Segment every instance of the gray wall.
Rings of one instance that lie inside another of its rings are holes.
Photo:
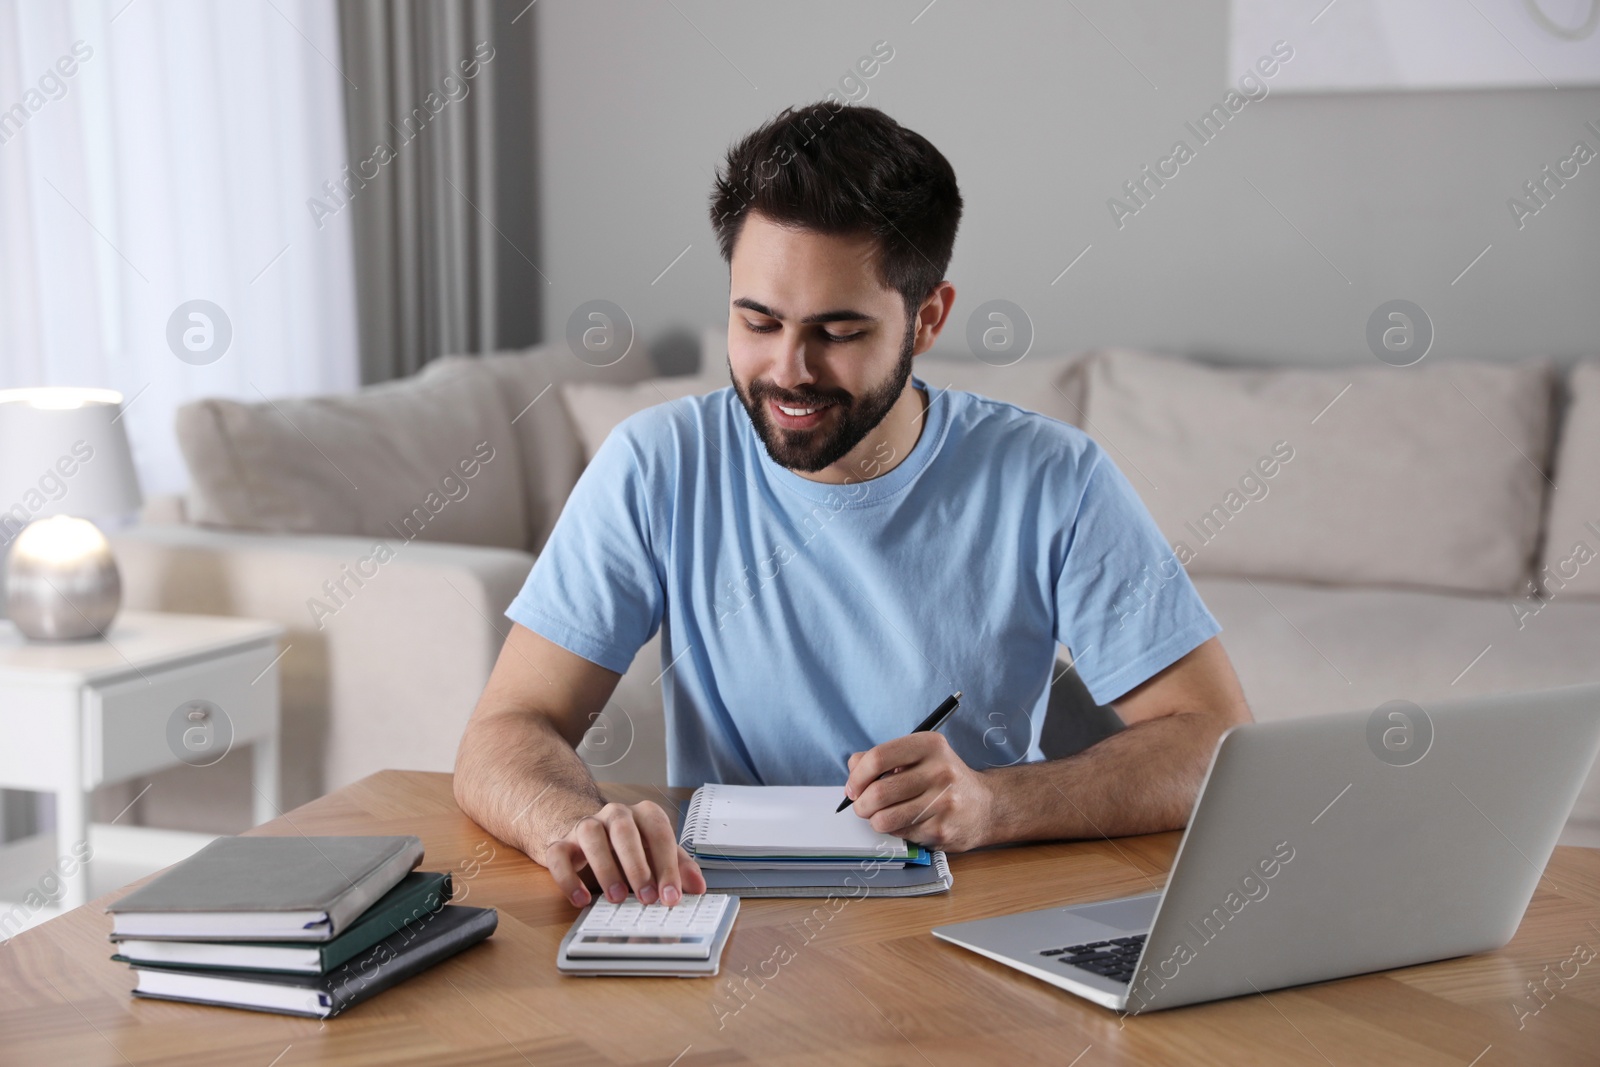
[[[954,165],[967,206],[949,273],[959,301],[938,349],[963,351],[965,318],[980,301],[1003,297],[1025,308],[1036,328],[1035,353],[1114,343],[1247,361],[1324,362],[1371,360],[1363,336],[1368,315],[1387,299],[1409,298],[1430,313],[1437,334],[1431,358],[1575,357],[1600,351],[1600,160],[1588,165],[1519,232],[1505,201],[1582,139],[1600,149],[1600,88],[1270,96],[1248,105],[1119,231],[1105,202],[1170,148],[1227,90],[1227,0],[994,4],[960,0],[772,5],[710,0],[638,3],[556,1],[537,5],[543,198],[544,323],[555,336],[580,302],[605,297],[627,309],[647,344],[727,318],[727,269],[716,252],[705,207],[713,171],[733,140],[784,106],[821,98],[881,38],[895,49],[864,98],[930,139]],[[1318,29],[1311,25],[1290,44],[1299,52],[1318,48]],[[1051,283],[1087,244],[1092,249],[1056,284]],[[655,285],[651,282],[688,245],[689,251]],[[1487,245],[1491,251],[1451,284]]]

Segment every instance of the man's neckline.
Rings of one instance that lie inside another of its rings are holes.
[[[771,458],[741,405],[738,410],[747,440],[773,482],[810,500],[839,507],[867,507],[882,503],[897,494],[919,475],[936,453],[948,427],[948,403],[938,404],[939,398],[919,376],[912,374],[912,387],[922,390],[927,400],[921,431],[909,455],[891,470],[878,477],[843,483],[828,483],[811,480],[779,464]]]

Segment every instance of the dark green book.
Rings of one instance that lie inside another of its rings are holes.
[[[113,960],[134,964],[204,970],[242,970],[287,973],[326,974],[410,924],[438,911],[451,899],[453,890],[450,873],[412,872],[368,910],[347,931],[332,940],[318,944],[286,942],[204,942],[132,939],[121,940]]]

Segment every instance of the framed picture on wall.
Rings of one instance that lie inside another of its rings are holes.
[[[1230,0],[1229,81],[1252,69],[1260,57],[1273,55],[1273,44],[1284,41],[1293,54],[1273,79],[1273,90],[1294,93],[1600,85],[1600,0]]]

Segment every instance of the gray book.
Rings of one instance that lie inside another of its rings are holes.
[[[222,837],[107,908],[114,916],[112,938],[213,941],[326,941],[338,935],[421,862],[424,848],[416,836],[358,837]]]

